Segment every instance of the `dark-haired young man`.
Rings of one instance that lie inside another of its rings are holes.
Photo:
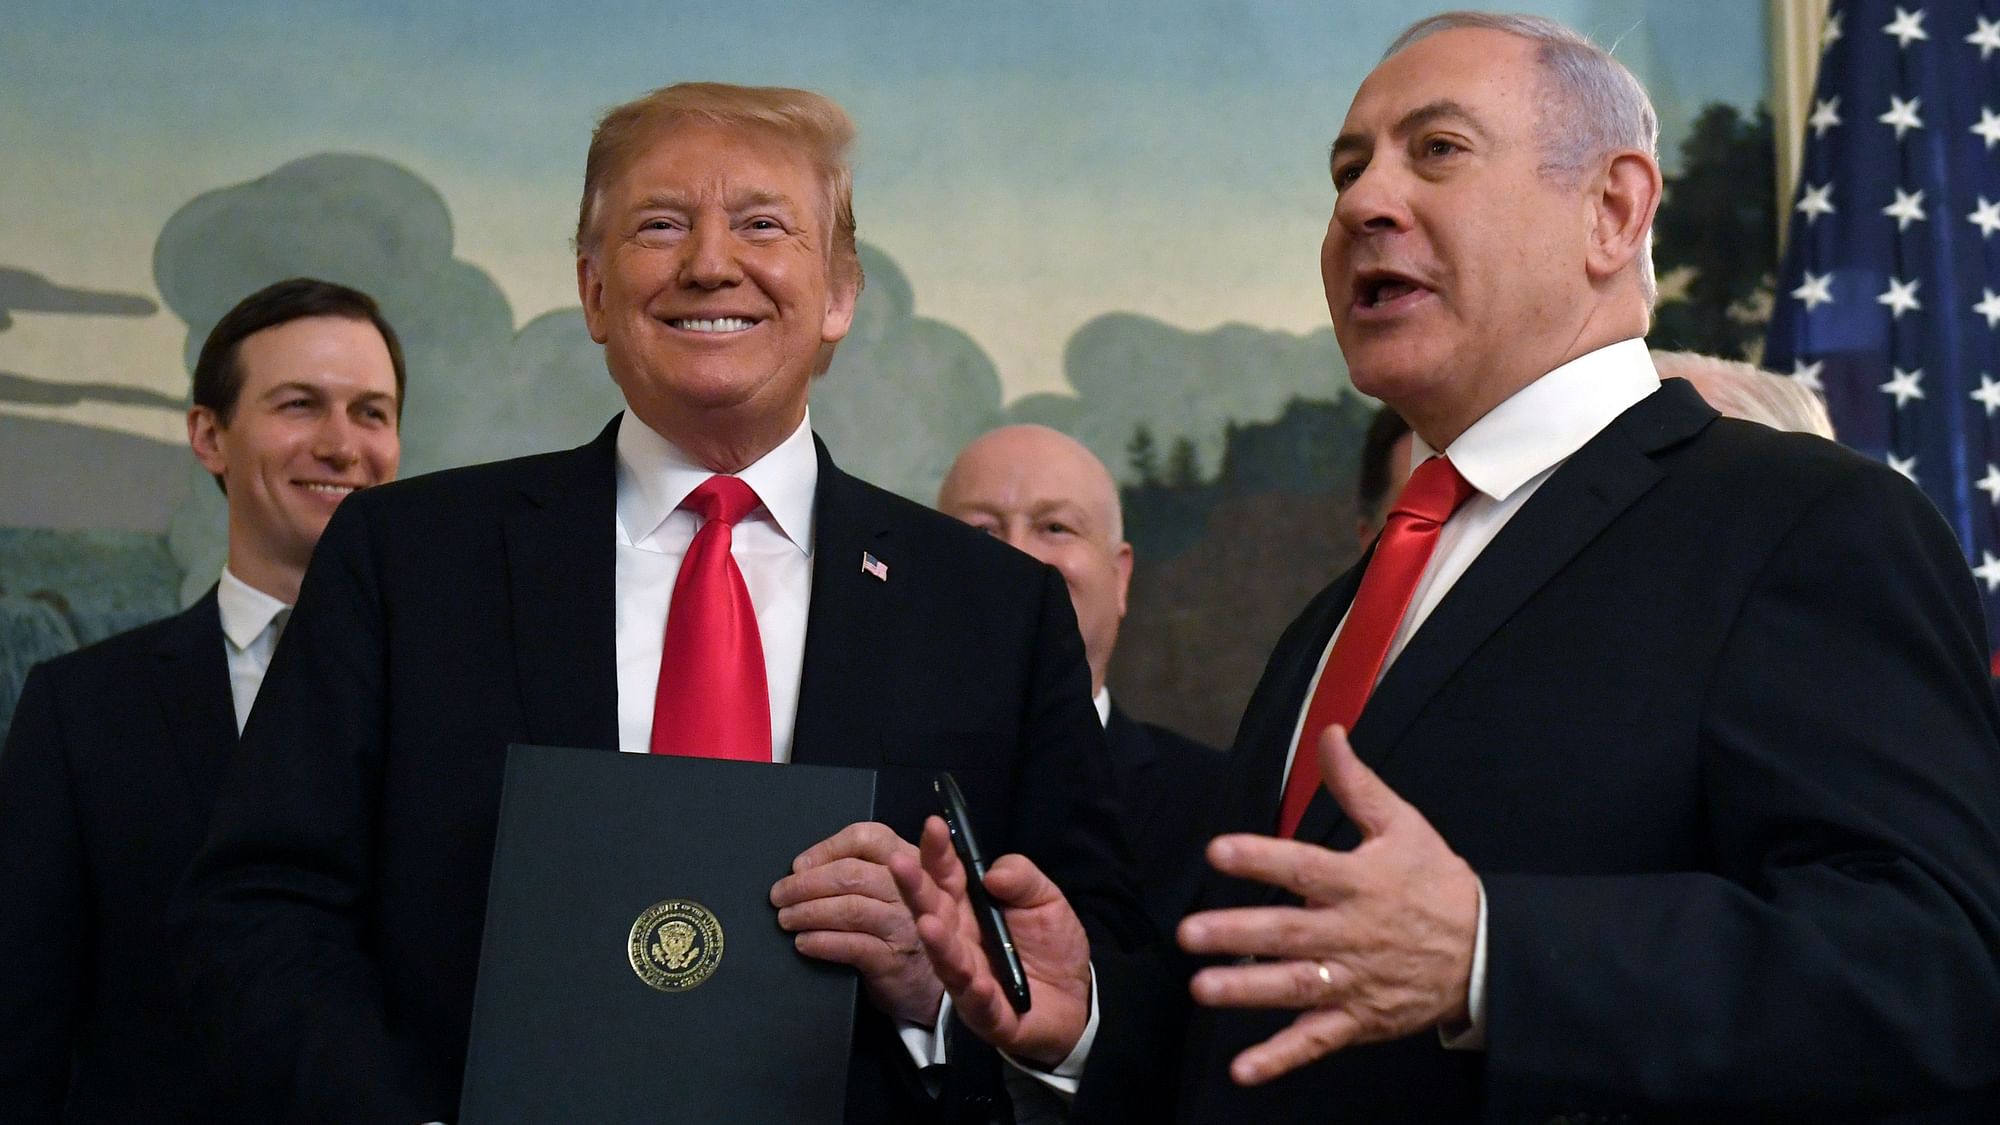
[[[225,314],[208,337],[197,362],[188,425],[190,445],[228,497],[228,563],[216,587],[181,613],[40,665],[30,673],[0,760],[0,1120],[12,1123],[233,1121],[217,1109],[225,1077],[202,1054],[182,1012],[164,950],[161,921],[168,898],[204,837],[219,777],[257,693],[312,550],[334,509],[347,494],[394,477],[399,458],[399,417],[405,373],[399,342],[372,299],[353,288],[296,278],[259,290]]]

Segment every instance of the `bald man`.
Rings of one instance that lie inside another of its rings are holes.
[[[1116,485],[1102,462],[1078,441],[1044,426],[1018,425],[993,430],[965,447],[946,476],[938,498],[938,509],[1058,569],[1067,584],[1085,646],[1097,712],[1104,723],[1125,826],[1137,861],[1147,910],[1169,932],[1190,906],[1199,878],[1199,853],[1207,838],[1198,815],[1226,760],[1219,751],[1159,726],[1138,722],[1113,705],[1105,681],[1125,609],[1135,554],[1122,535],[1122,514]]]

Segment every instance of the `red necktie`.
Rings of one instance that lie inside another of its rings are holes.
[[[1293,758],[1280,809],[1279,836],[1291,838],[1322,778],[1317,753],[1318,740],[1327,727],[1336,723],[1351,730],[1375,684],[1395,634],[1434,549],[1444,522],[1474,491],[1445,457],[1435,457],[1421,464],[1406,483],[1390,513],[1346,619],[1316,686]]]
[[[650,742],[652,753],[770,762],[772,745],[766,670],[755,612],[740,570],[731,555],[732,526],[760,506],[755,492],[739,478],[718,475],[705,480],[681,505],[703,519],[678,572],[667,619]]]

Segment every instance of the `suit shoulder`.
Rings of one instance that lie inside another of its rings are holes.
[[[1046,565],[978,529],[928,507],[850,475],[846,480],[856,488],[855,498],[879,511],[882,521],[939,562],[983,573],[983,581],[1014,581],[1039,587]]]
[[[413,515],[431,516],[456,511],[485,509],[507,502],[524,491],[586,473],[591,465],[590,446],[440,470],[405,478],[371,488],[351,498],[359,508],[391,517]]]
[[[174,633],[189,626],[190,619],[204,610],[206,599],[179,612],[97,641],[43,662],[35,667],[60,689],[79,684],[97,684],[109,679],[127,683],[133,668],[167,643]]]
[[[1681,487],[1676,493],[1714,515],[1746,517],[1789,524],[1819,508],[1838,509],[1863,504],[1924,519],[1937,519],[1934,506],[1912,481],[1885,465],[1837,443],[1814,435],[1780,431],[1755,423],[1720,417],[1681,449],[1669,453],[1663,466]]]
[[[1189,758],[1223,760],[1226,756],[1222,750],[1191,738],[1169,728],[1148,722],[1138,723],[1163,753]]]

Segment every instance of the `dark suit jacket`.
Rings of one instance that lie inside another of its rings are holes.
[[[39,665],[29,675],[0,759],[0,1121],[30,1125],[40,1122],[209,1122],[229,1119],[217,1109],[218,1084],[183,1011],[165,950],[164,916],[170,895],[201,843],[224,765],[237,736],[227,661],[214,591],[181,613]]]
[[[1144,904],[1157,930],[1169,935],[1191,906],[1206,867],[1202,852],[1210,837],[1207,828],[1228,759],[1222,752],[1160,726],[1136,721],[1114,704],[1105,728],[1112,769],[1118,788],[1121,817],[1132,851]]]
[[[2000,758],[1979,601],[1955,541],[1929,504],[1901,477],[1829,443],[1717,418],[1683,381],[1670,380],[1563,463],[1456,583],[1383,678],[1351,734],[1358,751],[1481,874],[1489,907],[1486,1052],[1445,1052],[1433,1033],[1343,1052],[1258,1090],[1234,1089],[1224,1070],[1232,1054],[1289,1022],[1291,1013],[1195,1011],[1189,1027],[1180,1116],[1196,1122],[1303,1120],[1309,1111],[1350,1121],[1755,1120],[2000,1120],[1980,1096],[2000,1075]],[[1317,660],[1358,585],[1358,567],[1313,601],[1278,644],[1240,728],[1227,815],[1234,830],[1273,831],[1285,753]],[[1358,833],[1323,792],[1307,810],[1297,837],[1341,849]],[[1279,901],[1263,887],[1211,877],[1204,907]]]
[[[342,505],[323,537],[217,809],[214,831],[179,900],[176,951],[202,1027],[231,1045],[260,1047],[256,1076],[290,1120],[407,1125],[456,1115],[504,756],[508,742],[615,748],[617,733],[614,615],[615,423],[588,447],[432,475],[368,491]],[[1072,611],[1060,576],[969,528],[840,473],[820,450],[812,592],[792,760],[878,770],[878,818],[911,839],[935,804],[929,777],[938,767],[954,770],[990,846],[1033,855],[1121,942],[1147,930],[1132,893],[1101,764],[1101,737]],[[850,1120],[915,1119],[915,1070],[886,1020],[866,1009],[850,1074]],[[954,1058],[955,1076],[982,1064],[999,1096],[993,1057],[967,1048]],[[890,566],[887,582],[861,571],[864,549]]]

